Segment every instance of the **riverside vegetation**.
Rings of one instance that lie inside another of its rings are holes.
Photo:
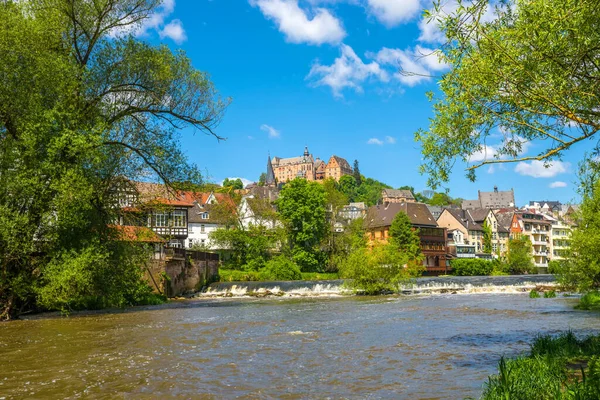
[[[202,182],[198,167],[190,164],[181,149],[177,131],[185,126],[218,138],[214,131],[229,101],[220,99],[207,74],[197,70],[182,51],[171,51],[166,45],[154,46],[136,37],[135,33],[141,22],[155,14],[161,0],[40,0],[0,1],[0,170],[0,320],[15,318],[21,313],[34,310],[92,308],[130,305],[158,301],[141,277],[148,254],[144,247],[123,239],[111,225],[117,218],[114,190],[123,180],[152,179],[163,181],[173,188],[193,187]]]

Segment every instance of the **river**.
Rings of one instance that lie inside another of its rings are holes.
[[[487,376],[495,371],[500,355],[515,356],[528,350],[528,345],[537,333],[556,333],[570,328],[579,334],[598,333],[599,314],[573,310],[575,299],[566,297],[530,299],[526,293],[472,293],[369,297],[342,297],[202,298],[175,302],[165,305],[108,313],[90,313],[68,317],[44,316],[0,324],[0,398],[199,398],[284,399],[325,398],[456,399],[480,395]]]

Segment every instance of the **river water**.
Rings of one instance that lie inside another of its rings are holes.
[[[574,298],[530,299],[526,293],[472,293],[380,297],[256,298],[202,298],[119,312],[80,315],[68,317],[46,316],[0,324],[0,398],[199,398],[284,399],[319,398],[459,399],[469,396],[478,397],[489,374],[494,373],[500,356],[515,356],[528,350],[528,345],[537,333],[556,333],[570,328],[579,334],[597,333],[600,327],[598,314],[573,310]]]

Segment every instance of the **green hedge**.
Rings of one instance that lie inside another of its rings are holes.
[[[480,276],[491,275],[494,269],[496,262],[489,260],[480,259],[474,258],[469,259],[455,259],[451,261],[452,274],[458,276]]]

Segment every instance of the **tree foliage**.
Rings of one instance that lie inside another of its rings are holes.
[[[450,172],[457,159],[467,163],[467,177],[475,180],[475,170],[485,164],[524,161],[543,162],[545,166],[556,160],[575,143],[594,137],[600,128],[600,114],[597,107],[600,101],[599,59],[600,55],[600,10],[594,0],[512,0],[494,3],[484,0],[472,2],[459,2],[456,11],[449,14],[443,12],[443,2],[437,2],[429,13],[430,18],[439,23],[448,41],[437,54],[451,69],[440,80],[441,98],[430,94],[435,114],[428,129],[416,132],[416,139],[422,143],[424,162],[420,170],[429,174],[429,185],[434,187],[448,181]],[[536,142],[540,152],[534,155],[523,154],[529,142]],[[485,16],[494,8],[496,18],[491,20]],[[494,139],[499,134],[502,138]]]
[[[390,227],[389,232],[390,237],[389,241],[393,248],[402,253],[407,255],[409,260],[422,260],[422,254],[420,246],[420,239],[417,232],[413,229],[411,221],[407,214],[403,212],[398,212],[394,218]]]
[[[322,272],[325,266],[326,258],[320,247],[328,232],[328,226],[326,218],[326,191],[320,183],[307,181],[301,178],[296,178],[286,184],[280,192],[280,196],[276,202],[279,214],[287,232],[289,248],[293,255],[293,260],[305,272]]]
[[[483,234],[482,238],[483,246],[483,252],[487,254],[491,254],[492,252],[492,230],[490,224],[489,225],[487,218],[482,225]]]
[[[0,1],[0,175],[0,244],[0,319],[15,317],[20,310],[38,307],[71,307],[70,292],[76,304],[88,296],[100,296],[95,289],[110,270],[101,266],[120,262],[134,244],[118,246],[108,245],[118,237],[109,225],[115,218],[113,186],[124,179],[155,178],[174,186],[179,183],[199,183],[201,179],[198,169],[189,164],[179,144],[177,128],[189,127],[213,136],[227,102],[220,99],[207,75],[193,68],[189,59],[180,51],[174,52],[165,46],[154,46],[139,40],[127,33],[155,11],[159,0],[29,0],[31,1]],[[102,295],[109,305],[120,305],[128,285],[107,285]],[[140,276],[141,265],[127,261],[122,267],[129,266],[127,276]],[[76,290],[67,291],[71,279]],[[51,303],[53,292],[60,301]],[[72,270],[77,270],[77,277],[70,275]]]
[[[243,189],[244,187],[242,180],[240,178],[234,179],[225,178],[222,184],[223,188],[230,188],[236,190]]]
[[[359,186],[360,186],[362,182],[362,178],[359,167],[359,163],[358,160],[354,160],[353,167],[353,176],[358,187]]]
[[[535,269],[532,258],[532,245],[528,237],[524,236],[509,239],[508,248],[507,262],[510,273],[515,274],[534,273]]]

